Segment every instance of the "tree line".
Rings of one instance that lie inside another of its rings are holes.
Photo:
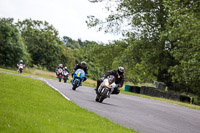
[[[0,18],[0,64],[7,66],[15,66],[20,59],[24,60],[28,66],[32,67],[36,65],[46,68],[51,71],[55,71],[56,67],[61,63],[72,71],[75,64],[82,61],[86,61],[89,69],[89,78],[96,80],[109,70],[116,69],[120,66],[125,67],[125,80],[135,83],[141,83],[157,81],[163,82],[167,85],[169,90],[190,94],[188,93],[196,94],[200,100],[200,45],[200,18],[199,14],[200,10],[200,1],[196,0],[187,0],[183,1],[179,0],[172,1],[168,0],[148,0],[144,1],[138,0],[125,0],[119,1],[115,0],[111,0],[107,2],[114,2],[117,6],[113,10],[113,6],[109,7],[110,3],[106,9],[112,13],[104,20],[100,20],[94,16],[88,16],[87,23],[88,27],[95,27],[106,32],[119,33],[122,33],[127,39],[113,41],[108,44],[101,44],[91,41],[74,40],[67,36],[60,38],[57,30],[47,22],[36,20],[27,19],[23,21],[14,22],[13,18]],[[102,0],[89,0],[92,2],[102,2]],[[127,27],[123,25],[127,23]]]
[[[88,17],[87,23],[88,27],[96,27],[100,30],[104,30],[106,32],[121,33],[128,38],[124,40],[128,45],[127,49],[124,50],[124,55],[120,58],[129,74],[127,78],[134,82],[146,82],[154,80],[160,81],[166,83],[170,90],[174,90],[179,92],[192,93],[200,96],[200,38],[199,40],[200,33],[200,1],[198,0],[148,0],[112,0],[108,1],[102,0],[88,0],[92,2],[107,2],[107,6],[106,8],[110,14],[105,20],[101,20],[92,15]]]

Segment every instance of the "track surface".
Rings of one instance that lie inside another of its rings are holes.
[[[38,79],[47,81],[50,85],[56,88],[73,102],[80,106],[101,116],[107,118],[113,122],[119,124],[128,128],[132,128],[140,133],[200,133],[200,110],[196,110],[177,105],[161,101],[150,99],[133,96],[123,94],[115,95],[111,95],[111,98],[104,99],[103,103],[99,103],[95,101],[96,94],[95,93],[94,88],[89,87],[81,86],[75,91],[72,90],[72,85],[67,83],[61,83],[57,81],[48,79],[36,78]]]
[[[105,99],[102,104],[95,101],[96,94],[95,93],[94,88],[87,87],[83,86],[79,87],[76,91],[71,90],[72,86],[73,85],[69,84],[59,83],[58,81],[46,80],[55,87],[75,103],[82,107],[99,115],[105,117],[114,122],[129,128],[132,128],[141,133],[200,133],[200,110],[196,110],[169,103],[161,101],[150,99],[133,96],[123,94],[115,95],[111,95],[111,98]]]

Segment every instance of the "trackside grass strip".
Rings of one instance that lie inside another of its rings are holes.
[[[84,109],[78,106],[72,102],[67,100],[63,97],[56,91],[49,87],[43,82],[38,80],[17,76],[13,75],[5,74],[0,73],[0,132],[5,133],[25,133],[62,133],[136,133],[132,129],[128,129],[117,124],[112,123],[108,119],[100,117],[94,113]]]

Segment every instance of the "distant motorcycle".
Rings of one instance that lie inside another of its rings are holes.
[[[66,83],[68,79],[69,73],[66,71],[64,71],[64,78],[63,76],[64,83]]]
[[[61,82],[61,78],[62,79],[64,75],[63,74],[63,69],[61,68],[59,68],[56,73],[57,75],[58,80],[59,78],[59,82]]]
[[[109,97],[110,93],[113,91],[116,86],[115,81],[115,77],[112,75],[109,76],[103,80],[103,81],[100,85],[97,91],[96,101],[102,103],[104,99],[107,99],[105,98]]]
[[[73,76],[72,83],[72,87],[73,85],[72,90],[76,90],[76,88],[78,88],[83,80],[85,79],[85,72],[81,69],[77,69]]]
[[[22,73],[25,65],[21,64],[17,64],[18,68],[18,72]]]

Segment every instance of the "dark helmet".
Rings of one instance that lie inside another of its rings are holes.
[[[84,61],[82,61],[81,64],[82,67],[86,67],[86,62]]]
[[[124,67],[118,67],[118,70],[117,70],[120,75],[122,75],[124,72]]]

